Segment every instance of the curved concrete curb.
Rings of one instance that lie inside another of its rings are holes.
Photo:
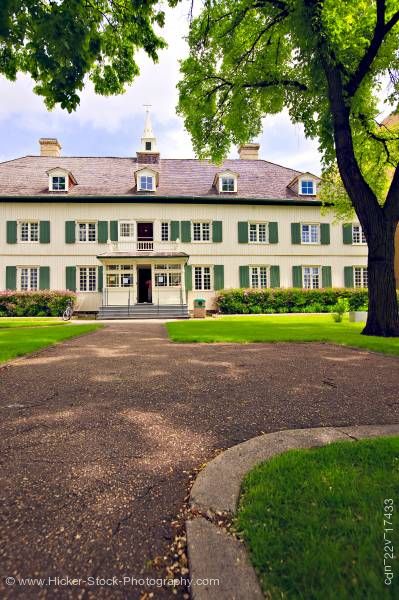
[[[216,457],[198,476],[192,488],[190,496],[190,505],[195,518],[186,522],[188,555],[192,582],[191,592],[193,600],[260,600],[264,598],[255,573],[243,544],[223,531],[211,521],[216,521],[220,512],[234,515],[239,498],[241,482],[246,473],[259,463],[281,453],[291,449],[316,447],[340,440],[355,441],[363,438],[394,435],[399,435],[399,424],[393,425],[382,425],[316,428],[312,429],[286,430],[260,436],[233,447]]]

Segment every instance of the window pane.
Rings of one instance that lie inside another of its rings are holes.
[[[169,223],[167,222],[162,222],[161,227],[161,241],[169,241]]]
[[[303,180],[301,183],[301,192],[302,194],[306,194],[313,195],[314,193],[314,182],[310,180]]]
[[[29,274],[28,269],[24,268],[22,269],[21,270],[21,285],[20,283],[21,290],[25,291],[28,290],[29,276]]]
[[[259,233],[259,242],[266,242],[266,224],[263,223],[258,225]]]
[[[234,179],[232,178],[222,178],[222,191],[230,192],[234,192]]]
[[[34,222],[30,223],[30,241],[37,242],[35,241],[39,241],[39,226],[38,222]]]
[[[79,241],[87,241],[87,234],[86,229],[86,225],[87,224],[79,223]]]
[[[21,223],[21,241],[28,241],[29,239],[29,223]]]
[[[91,241],[95,241],[96,239],[96,227],[95,223],[89,223],[88,226],[88,240]]]
[[[209,241],[210,239],[210,224],[208,223],[203,223],[202,226],[202,237],[203,241]]]
[[[257,240],[257,229],[256,224],[250,224],[249,227],[249,240],[252,242],[256,242]]]
[[[256,267],[252,267],[251,270],[251,287],[254,288],[258,288],[259,286],[259,277],[258,268]]]
[[[211,288],[210,268],[208,267],[204,267],[203,270],[204,271],[203,276],[203,285],[204,285],[203,289],[206,290],[210,290]]]
[[[134,223],[127,222],[123,222],[121,223],[120,224],[120,236],[123,237],[128,238],[132,238],[134,235]]]
[[[167,280],[167,273],[165,272],[160,272],[155,274],[155,286],[158,287],[165,287],[168,285]]]
[[[88,276],[89,287],[89,291],[95,291],[96,289],[96,269],[95,267],[91,267],[87,270],[89,271]]]
[[[193,237],[194,241],[200,241],[201,239],[201,224],[199,223],[193,223]]]
[[[196,290],[201,290],[202,288],[202,268],[200,267],[195,267],[194,270],[194,286]]]
[[[260,287],[262,288],[266,288],[268,287],[267,276],[267,267],[260,267]]]

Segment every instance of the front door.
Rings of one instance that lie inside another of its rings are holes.
[[[152,303],[152,271],[150,266],[138,266],[138,303]]]

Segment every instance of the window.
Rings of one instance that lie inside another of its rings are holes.
[[[255,266],[250,268],[250,286],[253,288],[265,288],[269,287],[269,271],[268,267],[264,266]]]
[[[249,242],[256,243],[267,243],[267,223],[249,223]]]
[[[301,242],[304,244],[316,244],[320,243],[320,224],[301,224]]]
[[[361,225],[353,225],[352,228],[352,243],[355,244],[366,244],[366,240],[365,235],[362,229]]]
[[[193,225],[193,241],[210,241],[210,223],[208,222],[194,222]]]
[[[161,225],[161,241],[169,241],[169,233],[170,229],[169,222],[162,222]]]
[[[79,267],[79,291],[84,292],[88,292],[97,291],[97,267]]]
[[[134,222],[130,221],[121,221],[119,224],[119,237],[126,240],[127,239],[133,239],[134,237]]]
[[[106,284],[108,288],[125,288],[132,287],[134,283],[134,276],[135,266],[133,265],[123,264],[125,265],[108,265],[106,275]]]
[[[147,151],[151,151],[152,147],[152,143],[150,141],[146,141],[145,144],[145,150]]]
[[[209,266],[207,267],[194,267],[194,289],[202,291],[211,290],[211,270]]]
[[[155,266],[154,271],[155,283],[155,287],[177,287],[181,286],[181,266],[178,264],[159,264]]]
[[[38,283],[39,267],[23,267],[18,270],[18,280],[19,284],[18,286],[19,290],[24,291],[36,291],[38,288]]]
[[[144,175],[140,176],[140,190],[147,191],[153,191],[153,177],[151,176],[147,176]]]
[[[20,228],[20,242],[39,242],[39,222],[35,221],[36,222],[22,222],[19,224]]]
[[[315,182],[312,180],[301,180],[300,183],[300,194],[303,195],[315,195]]]
[[[92,223],[78,223],[78,242],[96,242],[96,223]]]
[[[66,189],[66,177],[64,176],[52,176],[51,180],[52,182],[52,190],[55,191],[65,191]]]
[[[366,267],[354,267],[354,287],[357,288],[367,288],[368,286],[368,271]]]
[[[224,192],[234,192],[235,190],[235,181],[233,177],[222,177],[221,187],[221,191]]]
[[[320,267],[303,267],[303,287],[307,289],[318,289],[320,286]]]

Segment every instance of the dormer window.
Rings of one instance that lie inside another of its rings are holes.
[[[300,187],[299,191],[300,195],[315,195],[316,193],[316,186],[315,181],[308,179],[304,179],[300,180]]]
[[[222,191],[225,192],[234,192],[235,190],[235,181],[233,177],[222,177],[222,183],[221,181],[222,187]]]
[[[135,176],[137,191],[153,192],[156,191],[159,181],[159,175],[157,171],[148,167],[144,167],[135,171]]]
[[[65,191],[66,189],[66,177],[64,176],[54,176],[50,179],[52,179],[52,190],[55,191]]]
[[[55,167],[46,172],[49,178],[49,192],[68,192],[72,186],[78,184],[72,173],[68,170],[59,167]]]
[[[147,191],[153,191],[153,177],[151,176],[147,176],[144,175],[140,176],[140,190]]]
[[[237,184],[238,174],[229,170],[219,173],[215,174],[214,185],[219,193],[232,193],[237,192]]]

